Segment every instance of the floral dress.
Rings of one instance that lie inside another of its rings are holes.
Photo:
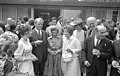
[[[33,65],[32,61],[34,60],[38,60],[37,59],[35,56],[35,55],[32,54],[32,46],[29,41],[29,38],[26,43],[22,38],[19,40],[18,47],[18,49],[16,50],[14,54],[16,59],[17,59],[19,68],[19,71],[23,73],[28,73],[29,75],[30,76],[35,76],[34,73]]]
[[[52,54],[48,52],[48,56],[47,61],[45,67],[44,76],[64,76],[62,75],[61,64],[61,52],[57,53],[56,55],[52,55]],[[57,37],[55,40],[52,36],[48,38],[49,46],[48,45],[48,50],[56,52],[56,51],[61,50],[62,46],[62,39],[58,37]]]

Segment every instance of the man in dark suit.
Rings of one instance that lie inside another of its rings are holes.
[[[32,33],[30,38],[31,44],[33,45],[33,49],[32,53],[39,59],[37,61],[33,62],[35,74],[37,76],[42,76],[43,74],[45,64],[47,57],[47,42],[48,44],[47,39],[47,33],[46,32],[42,30],[43,24],[44,22],[42,18],[38,18],[36,19],[35,20],[35,28],[36,29],[32,30]]]
[[[88,17],[86,21],[88,28],[87,32],[86,33],[86,38],[93,36],[94,34],[95,29],[96,25],[96,18],[94,17]]]
[[[108,60],[111,56],[112,50],[112,42],[110,41],[106,38],[105,37],[106,33],[106,29],[105,27],[100,25],[101,26],[96,26],[95,31],[95,36],[90,37],[86,39],[85,43],[84,52],[84,63],[87,67],[87,76],[106,76],[107,72],[107,58]]]
[[[113,49],[112,52],[113,50],[111,61],[112,61],[111,65],[110,76],[120,76],[120,26],[118,26],[116,39],[118,40],[114,40],[113,43]]]

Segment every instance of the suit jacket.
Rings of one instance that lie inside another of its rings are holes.
[[[39,59],[35,62],[42,63],[40,62],[45,62],[47,58],[47,43],[48,45],[47,37],[47,33],[46,32],[42,30],[42,36],[39,35],[35,29],[33,30],[32,31],[32,35],[31,33],[30,41],[33,46],[33,50],[32,53]],[[38,41],[36,40],[41,40],[44,42],[39,45],[35,46],[34,41]]]
[[[112,52],[113,56],[112,54],[113,58],[112,56],[113,59],[111,60],[118,60],[116,61],[120,60],[120,38],[119,40],[115,40],[113,43],[113,54]]]
[[[86,33],[86,38],[91,37],[95,35],[95,29],[89,29]]]
[[[101,39],[100,43],[96,46],[94,44],[94,36],[87,38],[85,41],[84,54],[83,52],[84,56],[84,60],[83,58],[84,61],[87,60],[89,61],[91,65],[93,65],[97,66],[97,65],[101,66],[105,65],[103,66],[107,66],[107,64],[106,60],[110,58],[111,58],[112,52],[112,42],[110,41],[106,38]],[[93,49],[98,49],[100,52],[100,56],[98,57],[92,54]]]

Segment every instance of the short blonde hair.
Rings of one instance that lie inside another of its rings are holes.
[[[44,20],[41,18],[36,18],[34,22],[36,24],[38,22],[44,23]]]

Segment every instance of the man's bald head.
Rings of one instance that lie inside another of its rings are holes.
[[[96,27],[96,36],[101,39],[103,38],[107,35],[108,35],[106,27],[99,25],[97,26]]]

